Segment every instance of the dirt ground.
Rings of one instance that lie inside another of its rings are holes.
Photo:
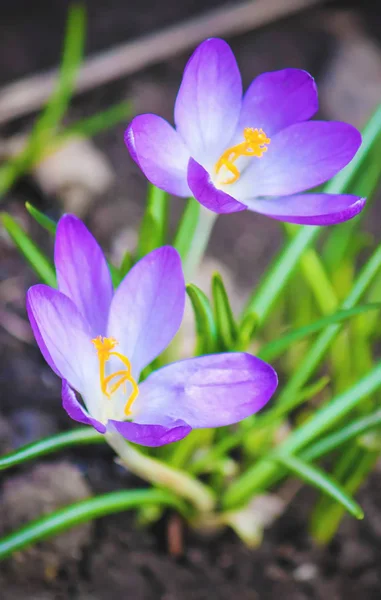
[[[316,548],[309,538],[305,523],[315,495],[303,488],[277,523],[267,531],[263,545],[257,550],[247,550],[231,531],[208,539],[185,529],[182,555],[173,557],[168,550],[168,527],[173,517],[170,513],[154,528],[140,529],[131,513],[105,518],[92,525],[86,525],[44,543],[0,565],[0,600],[100,600],[119,597],[134,600],[229,600],[236,597],[246,600],[271,600],[280,596],[285,600],[378,600],[381,596],[381,475],[377,469],[358,496],[367,516],[362,523],[346,518],[332,544],[326,549]],[[229,40],[237,56],[246,86],[260,72],[292,66],[306,69],[316,77],[320,92],[320,118],[341,119],[362,126],[381,97],[381,9],[374,2],[333,2]],[[25,321],[24,300],[25,290],[36,278],[0,231],[0,453],[72,426],[60,406],[60,383],[41,358]],[[91,146],[110,176],[101,194],[44,192],[37,177],[30,176],[18,184],[5,200],[5,206],[25,224],[30,232],[45,249],[51,250],[51,240],[25,216],[24,201],[28,200],[54,217],[69,209],[81,214],[115,261],[123,250],[136,244],[136,230],[143,211],[146,183],[128,155],[123,143],[124,123],[112,130],[97,136]],[[115,465],[109,449],[96,446],[45,460],[34,466],[0,475],[0,531],[8,531],[57,506],[94,494],[131,486],[143,486]],[[68,2],[64,0],[34,0],[33,9],[27,0],[3,0],[0,12],[0,85],[57,64]],[[209,259],[225,270],[238,306],[280,244],[280,225],[256,214],[237,214],[219,218],[210,246]],[[93,0],[88,2],[89,16],[88,54],[185,19],[222,2],[218,1],[169,0],[159,3],[147,0],[129,2]],[[93,113],[125,98],[131,98],[136,112],[156,112],[171,120],[173,104],[187,55],[181,54],[164,63],[75,98],[69,120]],[[29,116],[4,127],[3,135],[25,130],[30,122]],[[376,206],[368,219],[368,230],[379,235]],[[173,222],[181,212],[182,200],[173,199]]]

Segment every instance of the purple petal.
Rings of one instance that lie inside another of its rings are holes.
[[[257,358],[245,353],[225,353],[227,354],[210,355],[181,361],[167,366],[151,374],[140,386],[140,394],[136,404],[134,421],[143,424],[166,424],[167,419],[182,420],[193,428],[204,428],[228,425],[239,421],[257,412],[269,401],[277,386],[277,375],[271,366]]]
[[[307,120],[313,116],[318,109],[317,89],[314,80],[306,71],[291,68],[283,70],[265,73],[257,77],[252,83],[244,96],[238,129],[243,131],[244,127],[261,128],[265,131],[266,135],[271,137],[281,130],[295,123]]]
[[[240,200],[244,201],[251,197],[289,195],[297,193],[319,185],[329,179],[349,163],[356,153],[361,143],[361,134],[353,127],[347,123],[310,121],[292,125],[273,137],[267,151],[261,158],[253,159],[238,181],[232,185],[232,194]]]
[[[29,289],[27,295],[27,311],[36,340],[45,359],[55,372],[68,381],[71,387],[81,393],[85,390],[87,378],[94,376],[97,380],[98,374],[98,364],[96,354],[91,343],[92,334],[89,324],[84,319],[72,301],[62,293],[47,286],[39,284]]]
[[[188,184],[195,198],[205,207],[216,213],[230,213],[245,210],[247,206],[235,200],[232,196],[216,188],[212,182],[209,173],[198,163],[194,159],[190,159],[188,169]]]
[[[241,107],[242,89],[241,76],[234,55],[226,42],[220,39],[208,39],[199,46],[188,61],[175,105],[175,124],[191,153],[198,161],[202,162],[206,155],[212,154],[216,160],[235,132]]]
[[[149,181],[158,187],[172,194],[186,198],[190,193],[186,179],[187,166],[190,156],[189,152],[179,134],[161,117],[151,114],[144,114],[134,118],[125,133],[125,142],[132,157],[139,166]]]
[[[260,213],[281,221],[305,225],[330,225],[340,223],[349,220],[358,214],[364,207],[366,199],[357,196],[349,195],[319,194],[299,194],[301,195],[288,196],[270,199],[256,200],[248,201],[249,209]]]
[[[92,425],[98,432],[102,434],[106,432],[106,427],[96,419],[92,418],[85,408],[81,404],[78,400],[75,393],[71,388],[66,380],[63,378],[62,385],[62,399],[63,407],[71,419],[86,425]]]
[[[188,435],[192,429],[189,425],[179,420],[172,422],[166,426],[160,425],[156,425],[140,424],[126,421],[126,422],[112,420],[108,422],[125,438],[131,442],[146,446],[155,447],[160,446],[178,441],[182,439]]]
[[[119,350],[129,358],[132,364],[135,379],[138,379],[140,371],[166,348],[180,327],[184,311],[185,297],[185,286],[180,257],[175,249],[168,247],[162,247],[152,252],[139,261],[126,276],[117,289],[111,306],[108,330],[108,335],[117,339],[120,344]]]
[[[108,267],[103,252],[95,239],[82,222],[73,215],[64,215],[58,223],[55,246],[55,261],[59,290],[71,299],[85,318],[89,322],[94,337],[98,335],[105,335],[109,310],[113,293],[112,283]]]

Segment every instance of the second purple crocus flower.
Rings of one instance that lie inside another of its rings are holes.
[[[164,247],[153,251],[135,265],[114,292],[108,267],[101,248],[82,222],[74,216],[66,215],[58,223],[55,248],[55,262],[59,290],[37,284],[28,290],[27,311],[36,340],[45,359],[53,370],[62,380],[62,405],[72,419],[94,427],[101,433],[116,431],[130,441],[147,446],[158,446],[182,439],[194,428],[208,428],[232,424],[260,410],[271,397],[277,387],[277,376],[271,366],[247,353],[228,353],[204,356],[177,362],[154,372],[143,382],[139,383],[141,371],[167,347],[180,327],[185,303],[185,287],[180,258],[172,247]]]
[[[351,161],[361,144],[361,134],[349,124],[338,122],[308,121],[318,110],[317,90],[313,79],[307,72],[292,68],[262,74],[254,80],[243,97],[240,73],[234,56],[228,44],[220,39],[208,39],[197,48],[187,64],[176,102],[174,115],[175,129],[159,116],[148,114],[135,117],[126,132],[125,140],[130,153],[150,182],[172,194],[184,197],[193,195],[202,205],[217,213],[229,213],[248,209],[285,222],[314,225],[330,225],[351,219],[362,210],[366,199],[346,194],[300,193],[317,186],[331,178]]]

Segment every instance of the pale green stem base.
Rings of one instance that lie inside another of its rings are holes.
[[[192,278],[203,258],[218,214],[211,211],[202,206],[201,207],[198,222],[189,250],[186,257],[183,261],[183,268],[186,282],[189,282]]]
[[[172,468],[157,460],[142,454],[131,445],[119,434],[108,432],[105,436],[107,442],[119,456],[121,464],[136,475],[149,482],[164,487],[191,502],[198,511],[203,512],[208,512],[212,511],[215,505],[215,498],[211,490],[196,479],[179,470]]]

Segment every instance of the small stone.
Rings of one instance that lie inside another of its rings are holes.
[[[296,568],[293,573],[293,576],[296,581],[305,582],[311,581],[311,580],[316,578],[318,574],[318,569],[316,565],[311,563],[305,563]]]

